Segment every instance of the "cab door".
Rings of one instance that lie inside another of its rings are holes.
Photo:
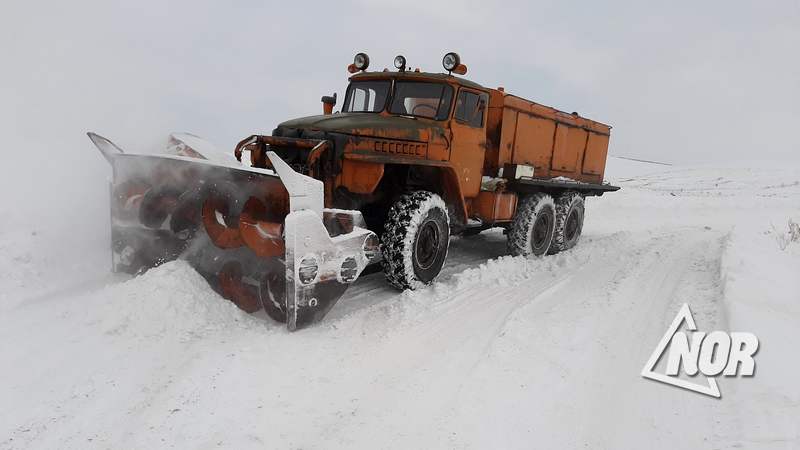
[[[461,87],[456,98],[453,118],[450,122],[451,145],[450,154],[450,162],[457,172],[461,186],[463,197],[472,198],[478,195],[480,189],[485,152],[487,148],[486,130],[486,118],[489,98],[486,92]]]

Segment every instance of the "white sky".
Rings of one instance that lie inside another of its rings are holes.
[[[129,1],[40,2],[4,1],[0,18],[0,125],[6,147],[0,151],[6,163],[24,159],[39,170],[64,172],[55,180],[69,186],[76,176],[95,176],[106,168],[82,133],[90,129],[115,140],[125,148],[136,149],[162,142],[169,131],[189,131],[207,138],[222,148],[230,148],[242,137],[256,132],[268,133],[282,120],[321,112],[320,95],[345,91],[348,64],[356,51],[367,51],[375,68],[389,67],[395,54],[404,53],[411,66],[438,72],[445,51],[458,51],[470,69],[468,77],[489,87],[504,86],[509,92],[613,125],[611,154],[683,163],[762,159],[799,162],[797,134],[800,111],[800,2],[677,1],[663,2],[522,2],[493,5],[486,1],[450,2],[407,0],[388,3],[362,1],[312,2],[196,1],[177,2]]]

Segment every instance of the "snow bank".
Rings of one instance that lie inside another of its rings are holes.
[[[122,335],[144,338],[164,337],[169,335],[187,338],[200,336],[223,329],[242,328],[258,326],[259,320],[246,314],[234,305],[214,292],[204,279],[184,261],[173,261],[160,266],[121,284],[109,286],[95,294],[92,300],[97,306],[86,310],[86,326],[98,327],[107,335]]]
[[[438,298],[444,298],[451,297],[454,292],[462,292],[473,288],[491,285],[506,287],[518,285],[522,282],[542,273],[556,273],[566,265],[579,264],[586,261],[590,252],[583,250],[545,257],[525,256],[503,256],[480,263],[477,267],[472,267],[453,275],[450,279],[435,283],[428,291],[407,292],[408,296],[413,297],[417,296],[428,297],[432,294]],[[585,239],[580,245],[589,245],[590,239]]]
[[[738,380],[735,384],[723,379],[720,383],[727,404],[732,416],[738,410],[748,410],[748,426],[729,430],[731,435],[743,442],[798,442],[800,435],[797,424],[800,401],[800,388],[797,383],[797,375],[800,370],[800,362],[794,357],[799,339],[800,307],[800,243],[791,243],[782,249],[769,224],[763,221],[741,223],[733,232],[722,258],[721,268],[724,281],[724,309],[727,313],[730,330],[754,332],[761,342],[757,356],[757,369],[753,378]]]

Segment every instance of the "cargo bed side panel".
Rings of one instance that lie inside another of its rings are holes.
[[[597,176],[601,180],[603,179],[608,150],[609,140],[609,136],[593,133],[589,133],[587,145],[584,157],[582,172],[586,175],[592,175]]]
[[[521,164],[534,165],[537,176],[549,176],[556,125],[554,121],[537,117],[523,113],[519,113],[517,125],[515,145],[512,164]]]

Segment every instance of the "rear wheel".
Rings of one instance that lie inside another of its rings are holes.
[[[553,242],[548,253],[553,254],[573,248],[577,243],[581,235],[584,218],[584,197],[576,192],[565,192],[556,199],[556,227]]]
[[[556,216],[555,211],[555,204],[553,199],[549,194],[537,193],[523,198],[520,202],[508,232],[508,250],[513,255],[528,255],[541,256],[547,253],[552,243],[555,229]]]
[[[383,255],[383,267],[386,278],[394,286],[401,289],[415,289],[431,283],[440,272],[446,258],[449,244],[449,220],[445,203],[437,194],[425,191],[416,191],[402,196],[390,209],[384,225],[384,232],[381,238],[381,247]]]

